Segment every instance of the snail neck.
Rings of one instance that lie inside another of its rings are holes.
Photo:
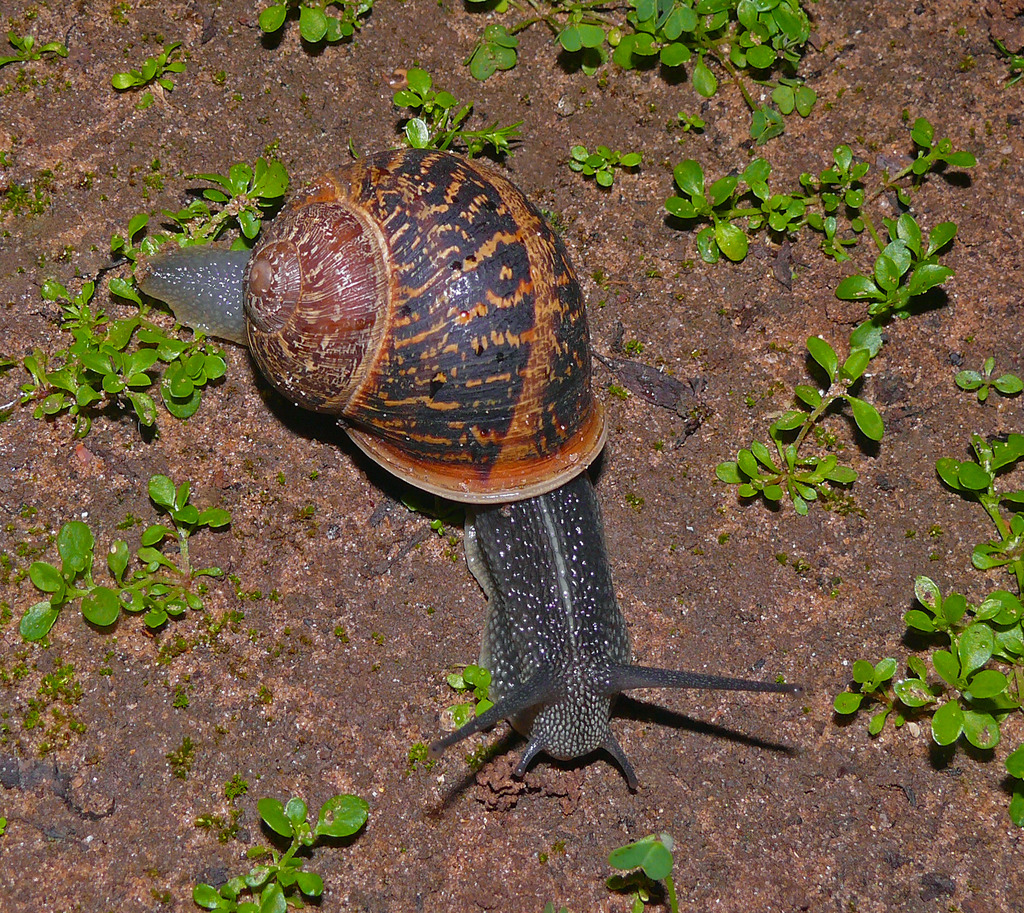
[[[139,286],[145,294],[168,303],[180,323],[215,337],[248,346],[243,303],[243,297],[246,268],[251,254],[249,250],[221,250],[204,247],[185,247],[165,250],[147,260]]]

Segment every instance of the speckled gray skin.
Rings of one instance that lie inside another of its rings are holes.
[[[204,246],[162,251],[154,266],[147,270],[139,284],[144,293],[168,303],[180,323],[203,331],[209,335],[247,345],[243,298],[245,271],[251,255],[250,250],[215,250]]]
[[[477,511],[466,522],[467,563],[490,599],[480,663],[491,671],[494,707],[431,747],[435,755],[469,735],[508,717],[530,739],[516,772],[520,776],[539,751],[561,759],[577,758],[603,747],[620,764],[631,789],[636,789],[637,777],[608,726],[612,704],[617,693],[637,688],[664,687],[792,693],[798,687],[631,665],[631,648],[625,621],[615,597],[604,541],[600,509],[590,480],[584,473],[553,492],[522,501]]]

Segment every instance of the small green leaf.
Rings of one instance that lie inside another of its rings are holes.
[[[228,525],[231,521],[231,517],[229,512],[225,510],[217,508],[210,508],[200,512],[195,522],[197,526],[206,526],[212,528],[219,528]]]
[[[956,593],[951,593],[943,600],[941,608],[942,617],[944,618],[948,626],[955,625],[963,616],[966,612],[967,608],[966,600],[962,594]]]
[[[935,700],[925,681],[918,679],[908,679],[894,683],[894,690],[898,698],[908,707],[917,707],[926,706]]]
[[[871,358],[871,354],[867,348],[853,348],[842,368],[842,373],[851,383],[859,379],[863,374],[867,367]]]
[[[768,45],[757,45],[748,49],[745,55],[749,64],[753,67],[759,69],[766,69],[771,67],[775,62],[776,54],[773,48]]]
[[[865,401],[847,394],[846,398],[851,405],[855,421],[858,427],[865,436],[874,441],[880,441],[884,435],[884,424],[875,407]]]
[[[284,807],[280,801],[270,798],[261,798],[256,805],[261,818],[275,833],[289,838],[294,836],[294,830],[291,822],[285,813]]]
[[[366,823],[369,807],[365,800],[353,795],[344,794],[332,797],[321,807],[315,832],[319,836],[342,837],[349,836],[357,832]]]
[[[927,254],[929,256],[944,248],[948,243],[954,239],[957,233],[957,225],[952,222],[945,222],[935,226],[930,233]]]
[[[37,641],[42,639],[51,629],[59,614],[59,608],[51,604],[50,600],[43,600],[30,607],[22,617],[19,627],[20,634],[27,641]]]
[[[1011,820],[1017,827],[1024,827],[1024,787],[1018,786],[1012,790],[1014,791],[1008,808],[1008,813]]]
[[[943,283],[955,274],[951,268],[936,264],[925,263],[917,266],[914,270],[908,283],[907,289],[910,296],[915,296],[923,294],[930,289]]]
[[[957,646],[957,650],[961,669],[961,675],[965,677],[986,664],[991,657],[994,650],[994,636],[991,628],[987,624],[976,623],[971,625],[960,635]]]
[[[944,483],[950,487],[958,490],[961,488],[959,476],[960,468],[961,464],[957,461],[950,458],[940,458],[936,463],[936,471]]]
[[[327,18],[322,10],[307,6],[300,6],[300,35],[306,42],[315,43],[321,41],[327,32]]]
[[[1005,765],[1008,772],[1011,776],[1024,780],[1024,744],[1010,753],[1006,758]]]
[[[874,665],[866,660],[858,660],[854,662],[852,670],[854,681],[860,684],[870,683],[874,680],[875,674]]]
[[[956,687],[960,681],[960,667],[958,659],[950,652],[946,650],[936,650],[932,655],[932,664],[936,671],[947,683]]]
[[[940,745],[951,745],[959,738],[964,726],[964,714],[956,700],[951,700],[941,706],[934,714],[932,720],[932,733],[934,741]]]
[[[648,877],[655,881],[660,881],[671,875],[673,864],[671,849],[671,841],[666,847],[666,834],[660,837],[652,835],[634,843],[615,849],[609,854],[608,861],[612,867],[624,871],[641,868]]]
[[[748,240],[746,234],[739,227],[727,222],[720,222],[715,225],[715,239],[721,251],[733,262],[740,262],[745,258],[748,250]]]
[[[120,612],[120,601],[117,592],[107,587],[97,586],[82,599],[81,608],[84,617],[93,624],[103,627],[113,624],[117,619]]]
[[[172,481],[168,477],[161,475],[155,475],[149,480],[148,490],[149,496],[157,506],[161,507],[168,511],[174,509],[175,493],[175,487]]]
[[[709,68],[704,64],[703,60],[699,60],[694,66],[691,75],[691,83],[694,89],[699,94],[706,98],[711,98],[715,93],[717,89],[717,80]]]
[[[320,897],[323,892],[323,882],[319,875],[315,873],[302,871],[295,872],[295,882],[302,894],[313,897]]]
[[[260,898],[259,913],[287,913],[287,902],[282,887],[278,880],[269,884],[263,891]],[[279,870],[278,877],[280,880],[281,874]]]
[[[740,475],[737,463],[733,461],[727,461],[718,464],[716,467],[716,475],[719,480],[728,484],[739,485],[743,480]]]
[[[808,385],[797,385],[794,390],[796,397],[813,409],[818,407],[821,403],[821,395],[817,389]]]
[[[992,483],[992,476],[976,463],[970,462],[965,462],[959,465],[959,481],[962,486],[973,491],[983,491],[989,488]]]
[[[838,367],[838,357],[833,348],[824,340],[816,336],[812,336],[807,339],[806,345],[812,357],[825,371],[831,381],[835,380]]]
[[[292,797],[285,806],[284,811],[285,815],[292,823],[295,833],[298,833],[302,825],[306,822],[307,814],[307,807],[304,801],[297,797]]]
[[[808,414],[798,410],[788,410],[773,423],[772,428],[782,431],[789,431],[794,430],[803,426],[807,420]]]
[[[175,538],[175,532],[164,524],[152,524],[145,529],[140,538],[141,544],[145,546],[154,546],[168,537]]]
[[[836,297],[845,300],[860,300],[869,299],[879,301],[884,301],[886,297],[871,278],[863,275],[853,275],[842,280],[837,287],[835,293]]]
[[[704,178],[702,169],[698,161],[687,159],[675,166],[673,173],[676,184],[690,197],[703,195],[704,189]]]
[[[127,568],[129,557],[129,553],[127,543],[122,540],[116,540],[112,545],[107,555],[107,563],[112,575],[120,583]]]
[[[1004,674],[994,669],[982,669],[970,680],[968,689],[972,698],[983,699],[994,697],[1006,690],[1008,680]]]
[[[978,748],[987,750],[995,747],[1000,742],[1000,730],[998,722],[992,715],[971,710],[964,710],[963,715],[963,734],[970,744]]]
[[[218,891],[208,884],[200,883],[195,886],[192,893],[193,899],[196,904],[201,907],[208,910],[215,910],[223,904],[221,903],[225,900]]]
[[[288,7],[284,4],[270,6],[261,11],[258,19],[258,23],[261,30],[266,33],[272,33],[281,28],[285,21]]]
[[[834,703],[834,708],[837,713],[845,715],[855,713],[860,707],[864,697],[862,693],[844,692],[836,696]]]
[[[915,119],[911,132],[911,137],[914,143],[926,149],[930,149],[931,147],[934,134],[934,129],[928,120],[923,117]]]
[[[936,628],[931,616],[917,609],[907,610],[904,616],[904,621],[909,627],[928,633],[934,633]]]
[[[93,534],[87,525],[80,521],[72,521],[65,524],[60,531],[57,538],[58,551],[63,561],[63,568],[66,575],[70,570],[79,573],[91,567],[94,542]]]
[[[405,130],[406,137],[410,145],[414,148],[428,148],[430,143],[430,131],[426,122],[421,118],[411,118],[406,125]]]
[[[760,463],[773,471],[778,471],[770,451],[762,442],[756,440],[751,443],[750,450],[757,460]]]
[[[29,578],[38,590],[48,594],[58,594],[54,601],[61,602],[65,589],[65,580],[59,570],[51,564],[43,562],[33,562],[29,568]]]
[[[890,712],[889,708],[882,708],[879,712],[872,716],[869,722],[868,729],[869,735],[875,736],[881,733],[885,722]]]
[[[875,683],[880,684],[888,680],[894,675],[897,668],[896,660],[889,658],[885,658],[877,663],[873,670]]]

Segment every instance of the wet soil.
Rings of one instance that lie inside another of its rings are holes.
[[[40,210],[0,213],[0,352],[16,358],[69,343],[39,285],[50,276],[73,286],[112,267],[108,239],[137,212],[182,207],[192,173],[218,172],[274,149],[298,186],[359,152],[398,144],[394,71],[419,63],[460,98],[476,99],[475,125],[524,120],[522,142],[500,167],[557,220],[589,301],[598,390],[612,422],[598,482],[618,591],[641,662],[743,675],[781,674],[807,686],[800,700],[776,696],[649,694],[622,703],[614,728],[642,783],[636,794],[604,757],[573,765],[538,760],[521,783],[510,776],[520,743],[500,729],[478,742],[498,747],[476,775],[455,750],[433,766],[410,764],[410,746],[434,739],[453,700],[444,673],[475,658],[485,602],[454,544],[399,504],[404,489],[373,468],[329,421],[293,411],[256,376],[244,351],[227,346],[228,374],[187,424],[160,413],[158,435],[143,434],[129,414],[103,413],[80,442],[67,420],[39,421],[20,408],[0,427],[0,818],[0,906],[6,911],[192,910],[191,886],[247,871],[244,850],[265,841],[254,806],[258,797],[300,795],[314,807],[340,791],[361,794],[372,807],[364,833],[342,845],[317,849],[310,866],[325,878],[323,910],[541,910],[548,901],[578,911],[630,909],[630,899],[605,887],[610,849],[656,831],[676,838],[675,879],[683,911],[1012,911],[1022,904],[1021,832],[1010,823],[1002,758],[1024,728],[1010,720],[993,755],[936,749],[926,724],[868,738],[863,719],[843,726],[831,710],[858,657],[905,656],[903,620],[918,573],[976,599],[1004,581],[971,569],[971,547],[991,535],[981,510],[943,489],[933,470],[939,456],[967,457],[969,436],[1024,431],[1020,397],[979,404],[952,384],[954,371],[994,356],[1001,371],[1024,370],[1021,85],[1010,88],[990,36],[1024,45],[1015,4],[821,2],[810,5],[816,30],[801,69],[820,99],[812,115],[763,148],[781,188],[825,166],[841,141],[876,170],[908,162],[912,118],[924,116],[979,160],[976,169],[929,178],[913,204],[925,227],[953,219],[960,234],[946,261],[957,273],[930,309],[891,327],[863,391],[887,421],[884,441],[866,448],[839,415],[826,422],[858,476],[849,510],[770,511],[715,482],[714,467],[763,430],[807,376],[802,343],[813,332],[840,346],[864,311],[833,296],[841,277],[871,268],[867,243],[846,266],[824,258],[808,233],[791,244],[792,281],[779,269],[780,245],[759,237],[743,264],[703,265],[692,232],[665,220],[673,163],[693,156],[711,176],[743,168],[753,153],[743,98],[728,84],[709,102],[657,72],[611,72],[600,82],[566,66],[540,27],[523,33],[519,67],[477,85],[462,66],[488,17],[449,2],[379,2],[353,42],[316,51],[301,46],[294,22],[278,42],[261,43],[253,3],[13,3],[4,4],[3,29],[67,42],[68,58],[0,68],[0,186],[41,188]],[[154,518],[145,483],[155,471],[192,482],[194,503],[231,510],[230,530],[194,536],[192,557],[231,575],[211,582],[204,607],[150,636],[137,616],[98,632],[68,609],[44,646],[22,643],[17,620],[37,598],[25,572],[34,559],[54,560],[53,534],[69,519],[87,519],[103,548]],[[108,80],[172,40],[184,41],[189,67],[146,111]],[[644,344],[635,359],[700,390],[696,412],[609,394],[608,384],[631,385],[621,340]],[[644,151],[644,165],[605,192],[565,167],[573,143]],[[708,123],[700,135],[666,129],[682,110]],[[189,738],[195,754],[183,780],[168,759]],[[238,830],[223,842],[197,818],[232,819]],[[23,373],[0,374],[0,401],[15,399]],[[249,792],[229,802],[224,785],[238,774]],[[120,315],[103,286],[96,303]]]

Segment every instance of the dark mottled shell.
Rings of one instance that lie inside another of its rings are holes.
[[[598,455],[605,437],[603,414],[592,393],[588,326],[579,285],[562,243],[516,187],[478,164],[448,153],[408,149],[368,157],[319,180],[288,204],[254,253],[248,270],[246,309],[251,349],[263,372],[285,396],[305,407],[337,415],[359,447],[390,471],[424,489],[464,502],[514,500],[550,491],[583,470]]]

